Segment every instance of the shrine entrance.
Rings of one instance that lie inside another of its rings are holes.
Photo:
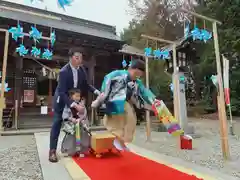
[[[50,79],[43,71],[43,67],[35,62],[36,60],[27,59],[23,59],[22,82],[21,90],[18,92],[20,97],[19,118],[19,128],[45,127],[49,127],[52,121],[52,117],[48,115],[51,110],[52,108],[52,98],[54,94],[55,89],[57,85],[57,79]],[[52,66],[56,63],[52,62],[49,62],[45,60],[38,60],[44,65],[48,66]],[[43,112],[40,110],[43,106],[47,108],[47,111]]]

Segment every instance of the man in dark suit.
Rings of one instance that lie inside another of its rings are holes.
[[[69,51],[69,63],[66,65],[60,70],[59,77],[58,85],[55,92],[53,106],[54,104],[54,114],[53,123],[50,135],[50,142],[49,161],[52,162],[58,162],[58,159],[56,153],[57,145],[61,127],[62,125],[62,116],[63,110],[66,104],[68,107],[75,108],[78,112],[79,110],[80,112],[81,108],[80,106],[69,99],[68,92],[71,89],[75,88],[80,89],[82,93],[80,94],[86,95],[88,91],[90,91],[97,95],[100,93],[99,91],[92,86],[88,84],[87,80],[87,76],[84,68],[82,65],[83,58],[81,53],[77,49],[73,49]]]

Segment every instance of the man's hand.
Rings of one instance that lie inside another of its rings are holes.
[[[91,107],[94,108],[98,108],[100,105],[100,103],[98,99],[96,99],[96,100],[92,102]]]
[[[100,91],[96,89],[94,92],[95,95],[99,96],[101,93]]]

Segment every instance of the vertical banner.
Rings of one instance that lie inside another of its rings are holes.
[[[231,105],[230,104],[230,95],[229,80],[229,60],[222,55],[223,63],[223,73],[224,83],[224,87],[225,101],[227,106]]]
[[[230,95],[229,78],[229,60],[225,57],[223,56],[225,55],[222,55],[223,63],[223,73],[224,83],[224,87],[225,101],[227,106],[229,110],[230,122],[230,127],[229,125],[231,135],[235,135],[234,133],[233,122],[231,108],[230,99]]]

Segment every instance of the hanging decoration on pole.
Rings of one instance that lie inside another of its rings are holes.
[[[53,47],[55,43],[56,39],[56,36],[55,31],[52,31],[50,36],[51,40],[51,46]]]
[[[44,51],[42,55],[43,60],[44,59],[51,60],[53,55],[52,51],[48,49],[44,49]]]
[[[65,6],[71,6],[71,5],[73,1],[74,0],[57,0],[58,4],[60,7],[61,8],[65,11]]]
[[[123,59],[122,63],[122,67],[125,68],[127,67],[127,63],[125,59]]]
[[[213,75],[212,74],[211,79],[213,83],[216,87],[218,90],[218,82],[217,75]]]
[[[7,31],[12,34],[12,37],[17,43],[18,39],[19,38],[23,38],[24,36],[23,29],[20,25],[18,22],[17,27],[12,27]]]
[[[54,30],[50,29],[50,37],[43,37],[41,32],[37,29],[36,25],[32,26],[31,27],[31,31],[28,33],[24,33],[23,29],[18,22],[16,27],[9,27],[11,28],[7,31],[10,33],[11,33],[13,39],[17,42],[20,37],[22,39],[22,43],[16,48],[16,52],[21,56],[26,56],[29,52],[29,50],[24,46],[23,39],[27,37],[33,39],[35,45],[32,48],[31,46],[30,55],[36,58],[40,58],[40,57],[44,59],[51,60],[53,55],[52,49],[51,51],[49,48],[49,44],[51,44],[51,48],[53,47],[56,41],[56,35]],[[48,41],[48,48],[45,48],[42,55],[41,57],[41,49],[39,48],[37,48],[37,43],[44,39]]]
[[[170,55],[169,50],[165,49],[167,50],[163,50],[157,49],[153,51],[152,52],[152,48],[150,47],[148,47],[144,49],[144,52],[145,56],[150,57],[152,56],[156,59],[160,59],[164,60],[166,59],[170,59]]]
[[[41,49],[39,49],[36,47],[32,47],[31,54],[33,56],[37,58],[38,57],[40,57],[41,51]]]
[[[194,17],[194,27],[190,32],[190,22],[187,22],[186,27],[184,29],[184,37],[186,40],[189,36],[190,38],[191,36],[194,41],[197,40],[204,41],[206,43],[207,41],[212,39],[212,33],[206,30],[206,26],[205,21],[204,19],[204,28],[202,29],[198,28],[198,26],[196,24],[196,20]]]
[[[30,38],[32,38],[33,39],[35,43],[39,43],[39,41],[42,37],[42,32],[39,32],[37,28],[32,26],[31,29],[30,33],[29,31]]]
[[[26,47],[22,44],[20,44],[20,46],[16,48],[16,52],[21,56],[23,56],[27,55],[29,50],[25,48]]]

